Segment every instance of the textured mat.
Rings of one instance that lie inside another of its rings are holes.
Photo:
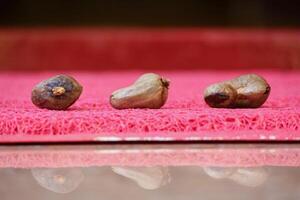
[[[130,145],[125,148],[119,145],[103,147],[86,145],[84,146],[52,146],[48,147],[42,146],[38,147],[24,146],[7,148],[1,148],[0,155],[0,168],[25,168],[46,167],[50,168],[63,167],[80,167],[103,166],[207,166],[230,167],[247,167],[270,166],[300,166],[300,151],[299,146],[295,145],[269,145],[257,146],[246,145],[242,146],[238,145],[233,145],[229,146],[223,145],[216,146],[210,145],[199,148],[192,145],[180,146],[179,148],[175,145],[162,147],[158,145],[153,146],[149,148],[147,145],[140,146]]]
[[[229,79],[246,72],[238,71],[226,72],[220,71],[158,72],[171,80],[170,93],[167,103],[162,109],[152,110],[144,109],[130,110],[116,110],[110,107],[108,100],[110,93],[116,89],[129,84],[139,76],[142,72],[131,72],[117,71],[113,72],[67,72],[72,75],[85,87],[80,99],[68,111],[51,111],[37,108],[30,102],[30,95],[32,87],[41,80],[57,74],[57,72],[31,73],[25,73],[1,72],[0,77],[0,89],[2,93],[0,97],[0,142],[61,141],[115,141],[126,140],[130,141],[147,140],[165,141],[174,140],[300,140],[300,72],[256,71],[267,79],[272,88],[270,96],[266,103],[259,109],[216,109],[210,108],[204,103],[202,94],[205,87],[209,84],[217,81]]]

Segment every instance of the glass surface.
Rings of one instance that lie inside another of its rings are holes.
[[[216,199],[229,200],[241,199],[246,200],[261,199],[280,200],[284,199],[295,200],[300,198],[300,144],[227,144],[190,144],[148,145],[144,144],[136,145],[119,145],[81,145],[5,146],[0,146],[0,188],[1,200],[12,200],[16,199],[29,200],[36,199],[79,200],[120,199],[124,200],[145,199],[199,199],[212,200]]]

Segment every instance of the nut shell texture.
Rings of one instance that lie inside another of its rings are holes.
[[[33,104],[40,108],[44,108],[52,110],[64,110],[71,106],[80,96],[82,92],[82,86],[73,78],[69,76],[65,75],[60,75],[53,77],[43,81],[38,84],[33,88],[31,98]]]
[[[271,88],[265,79],[255,74],[246,74],[248,75],[243,75],[231,80],[218,83],[208,86],[205,90],[204,95],[204,99],[207,104],[211,107],[220,108],[257,108],[264,104],[268,97],[270,93]]]
[[[167,99],[168,95],[168,91],[169,81],[156,74],[148,73],[143,75],[136,80],[133,85],[117,90],[113,92],[110,98],[110,103],[113,107],[117,109],[140,108],[144,108],[157,109],[162,107],[165,103]]]

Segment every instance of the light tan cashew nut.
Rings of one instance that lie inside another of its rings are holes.
[[[117,90],[110,95],[110,102],[111,106],[117,109],[140,108],[144,108],[157,109],[162,107],[165,103],[168,97],[168,93],[169,81],[156,74],[152,73],[148,73],[141,76],[135,81],[133,85]]]
[[[255,74],[246,74],[248,75],[243,75],[231,80],[218,83],[208,86],[205,90],[204,95],[204,99],[207,104],[211,107],[220,108],[257,108],[264,104],[268,97],[270,93],[271,88],[264,78]]]

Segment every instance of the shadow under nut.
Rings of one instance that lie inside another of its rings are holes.
[[[206,88],[204,97],[205,101],[209,106],[217,108],[255,108],[259,107],[264,104],[268,97],[270,93],[271,89],[270,85],[261,77],[257,75],[253,74],[246,74],[248,75],[243,75],[231,80],[211,85]],[[237,94],[235,98],[229,98],[234,96],[233,93]]]

